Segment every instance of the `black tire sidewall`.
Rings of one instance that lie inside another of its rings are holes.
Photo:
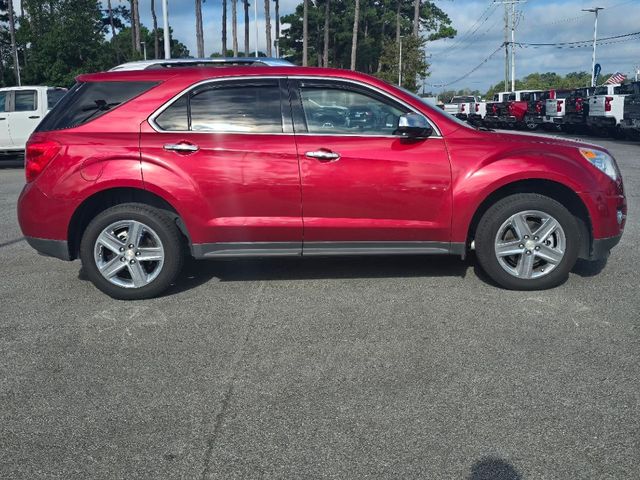
[[[83,234],[80,247],[80,257],[86,274],[93,284],[101,291],[114,298],[124,300],[132,300],[152,298],[160,294],[172,284],[181,269],[183,261],[183,255],[180,236],[176,226],[170,218],[155,208],[140,204],[124,204],[107,209],[96,216],[89,224]],[[161,272],[152,282],[142,288],[128,288],[120,287],[109,282],[99,271],[94,259],[94,246],[99,235],[108,226],[121,220],[133,220],[141,222],[155,231],[162,243],[165,257]]]
[[[481,266],[491,279],[504,288],[515,290],[541,290],[555,287],[563,283],[567,278],[577,259],[581,238],[576,220],[570,212],[561,204],[555,200],[539,194],[517,194],[502,199],[487,210],[480,220],[475,238],[476,250],[476,255]],[[543,277],[535,279],[520,279],[506,272],[499,263],[495,251],[495,240],[498,230],[509,217],[519,212],[527,210],[538,210],[553,216],[561,225],[566,237],[566,249],[562,261],[548,274]]]

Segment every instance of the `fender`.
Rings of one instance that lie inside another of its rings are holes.
[[[452,242],[466,242],[473,217],[480,206],[492,193],[510,184],[524,180],[545,180],[560,184],[578,194],[586,190],[592,191],[597,188],[598,182],[593,172],[578,157],[579,153],[568,151],[570,147],[558,146],[557,151],[541,153],[528,145],[498,152],[475,163],[466,175],[462,175],[463,170],[455,165],[453,169],[453,182],[452,193],[453,197]],[[459,149],[452,157],[456,163],[470,159]],[[591,217],[595,213],[585,205]]]

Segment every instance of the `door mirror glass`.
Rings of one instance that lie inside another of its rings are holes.
[[[432,127],[424,116],[411,112],[409,112],[400,116],[398,120],[398,126],[394,133],[396,135],[407,138],[419,140],[428,138],[433,132]]]

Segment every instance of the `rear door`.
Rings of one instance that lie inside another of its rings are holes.
[[[268,79],[217,80],[198,85],[182,94],[149,120],[154,130],[141,132],[141,147],[143,158],[154,164],[143,162],[144,181],[156,185],[166,184],[168,178],[181,179],[180,183],[172,186],[174,193],[186,198],[196,192],[192,205],[192,236],[199,256],[223,256],[233,253],[244,255],[300,255],[302,242],[302,224],[299,168],[285,80]]]
[[[41,120],[40,103],[42,100],[38,98],[38,91],[35,89],[20,89],[12,91],[12,108],[9,114],[9,127],[12,145],[17,148],[24,148],[28,139],[35,129]]]
[[[304,221],[304,254],[361,253],[378,253],[393,248],[398,252],[436,252],[449,247],[451,216],[451,176],[449,159],[444,140],[435,129],[433,136],[425,140],[409,141],[394,135],[399,116],[410,111],[409,107],[367,86],[338,80],[301,79],[290,82],[301,174]]]
[[[8,113],[9,107],[10,91],[0,91],[0,149],[7,149],[12,148],[13,145],[11,139],[9,129],[9,117]]]

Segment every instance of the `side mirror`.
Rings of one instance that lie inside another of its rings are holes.
[[[408,139],[419,140],[423,140],[432,135],[433,131],[432,127],[424,116],[410,112],[400,116],[398,122],[398,126],[394,133],[394,134]]]

